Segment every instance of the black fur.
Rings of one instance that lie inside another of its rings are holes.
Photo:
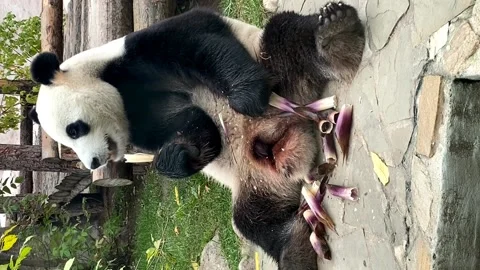
[[[66,127],[66,133],[69,137],[73,139],[77,139],[88,134],[90,131],[90,127],[88,124],[81,120],[78,120],[70,124]]]
[[[258,116],[265,112],[271,91],[269,87],[268,74],[261,65],[251,58],[244,46],[236,40],[227,24],[215,14],[205,9],[195,9],[178,16],[167,19],[140,31],[132,33],[126,37],[126,55],[108,65],[101,75],[102,79],[116,87],[122,96],[130,125],[132,143],[147,150],[156,151],[163,147],[157,166],[160,173],[176,178],[189,176],[199,171],[214,159],[222,149],[219,131],[210,117],[191,102],[190,94],[201,86],[206,87],[221,97],[227,98],[231,107],[238,112],[250,116]]]
[[[43,52],[34,58],[31,63],[30,69],[32,80],[36,81],[35,82],[47,85],[51,84],[54,77],[56,71],[59,71],[60,64],[56,54],[48,52]]]
[[[315,100],[319,93],[311,89],[323,89],[329,81],[338,79],[335,75],[340,75],[344,72],[351,74],[351,68],[356,69],[358,65],[356,57],[352,57],[355,53],[364,49],[356,47],[363,43],[364,29],[358,17],[357,12],[352,6],[330,2],[318,13],[307,15],[302,15],[291,11],[279,13],[270,18],[265,28],[262,43],[262,50],[264,54],[262,58],[263,65],[273,74],[279,82],[273,91],[284,97],[292,97],[293,102],[307,102]],[[299,86],[299,81],[304,81],[305,85]],[[332,21],[339,23],[335,25]]]
[[[36,111],[36,107],[34,105],[30,110],[28,114],[28,117],[35,123],[39,125],[40,125],[39,118],[38,120],[38,115]]]

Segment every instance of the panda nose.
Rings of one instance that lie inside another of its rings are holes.
[[[96,157],[95,156],[92,160],[91,165],[91,169],[95,169],[99,167],[100,167],[100,162],[98,158]]]

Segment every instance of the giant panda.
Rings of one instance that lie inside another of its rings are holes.
[[[121,161],[128,143],[156,154],[155,166],[159,173],[172,178],[183,178],[201,172],[228,187],[232,191],[233,207],[232,224],[239,235],[260,247],[278,263],[279,269],[317,269],[317,256],[309,241],[310,228],[303,218],[296,215],[302,200],[300,192],[303,178],[318,166],[321,153],[317,128],[314,123],[295,116],[286,117],[267,103],[272,92],[300,104],[305,104],[321,98],[325,87],[332,80],[348,81],[352,79],[361,61],[364,44],[364,30],[356,10],[347,4],[330,2],[316,14],[304,15],[293,12],[284,12],[273,15],[262,29],[202,8],[197,8],[100,46],[78,54],[60,64],[56,56],[50,53],[41,53],[31,63],[32,78],[41,84],[36,105],[29,114],[53,139],[73,149],[87,168],[96,169],[111,161]]]

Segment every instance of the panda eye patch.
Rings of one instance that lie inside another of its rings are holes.
[[[89,125],[82,121],[83,120],[79,120],[75,122],[70,124],[66,127],[66,132],[69,137],[73,139],[76,139],[89,133],[90,129]]]

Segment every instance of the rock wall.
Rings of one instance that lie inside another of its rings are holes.
[[[339,165],[331,182],[348,186],[358,186],[361,196],[359,202],[347,202],[327,196],[327,208],[337,226],[339,235],[331,234],[328,240],[334,256],[331,262],[320,261],[321,269],[476,269],[480,263],[480,244],[477,238],[480,228],[479,198],[476,194],[480,188],[478,182],[480,176],[479,141],[479,117],[480,67],[480,4],[473,0],[344,0],[357,8],[366,27],[367,41],[362,64],[352,85],[332,84],[328,94],[336,93],[340,103],[354,104],[354,124],[350,156],[347,162]],[[273,12],[292,10],[305,14],[317,11],[328,2],[324,0],[264,0],[265,5]],[[374,173],[370,152],[378,154],[389,168],[390,182],[383,186]]]

